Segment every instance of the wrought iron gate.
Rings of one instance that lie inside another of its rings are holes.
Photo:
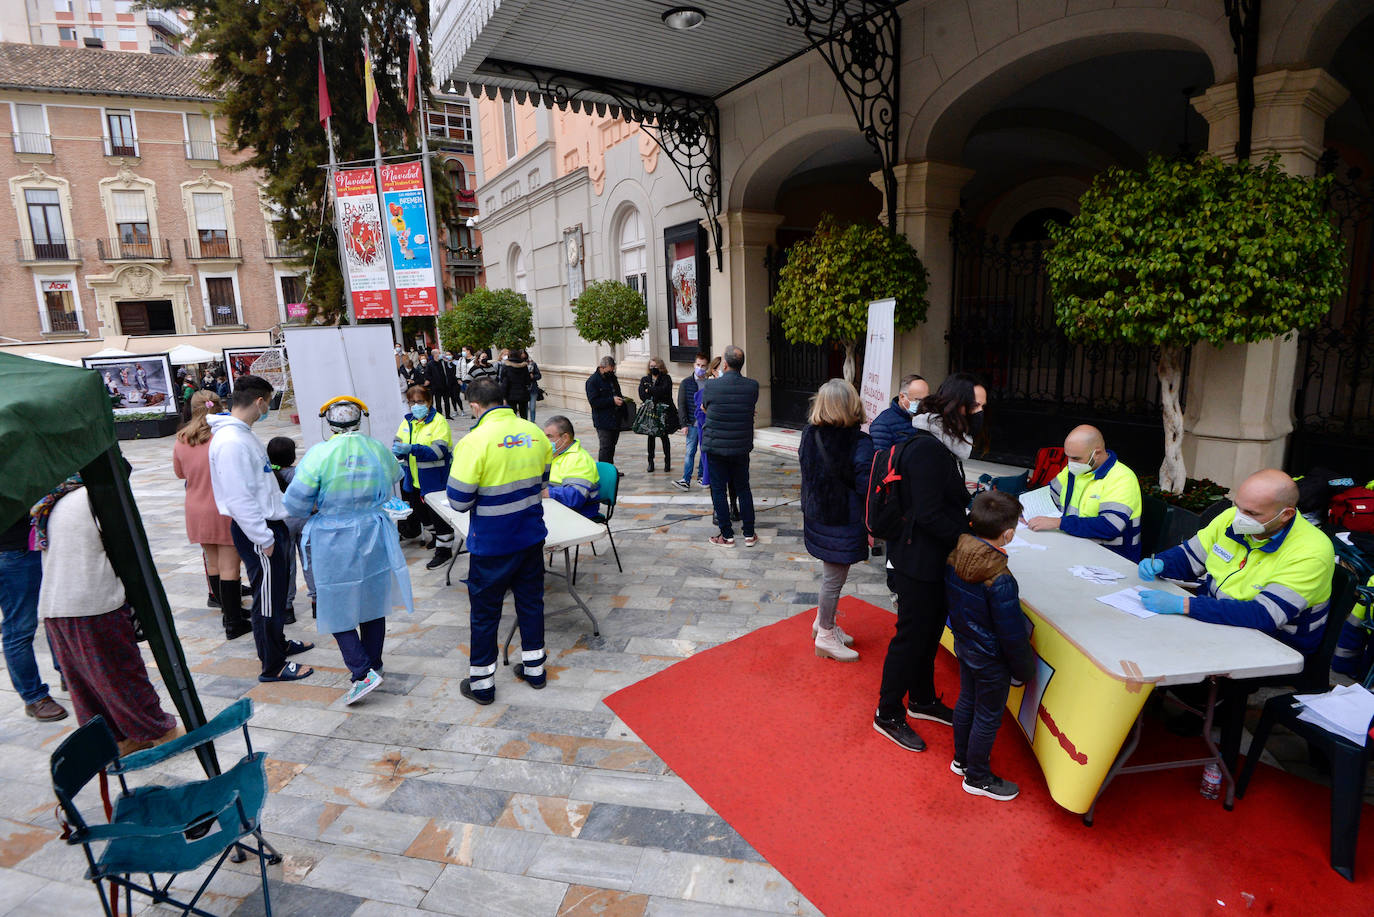
[[[1374,178],[1364,175],[1360,169],[1342,164],[1330,151],[1321,161],[1320,173],[1334,175],[1328,203],[1346,241],[1347,267],[1346,293],[1317,326],[1300,335],[1294,410],[1296,421],[1287,463],[1296,474],[1317,464],[1353,474],[1362,482],[1374,475],[1374,339]]]
[[[1124,343],[1072,343],[1061,333],[1056,321],[1044,269],[1044,242],[1011,243],[987,234],[956,216],[951,231],[953,242],[953,295],[949,332],[950,371],[971,372],[981,377],[989,387],[992,458],[1026,465],[1040,446],[1059,445],[1072,426],[1090,422],[1103,430],[1110,447],[1141,474],[1155,473],[1164,450],[1159,385],[1155,369],[1157,349]]]
[[[794,344],[787,341],[778,318],[770,312],[768,333],[770,353],[772,421],[774,425],[800,428],[806,424],[811,395],[828,379],[842,375],[843,349],[833,342],[824,345]],[[787,249],[770,247],[766,256],[770,282],[769,294],[770,302],[776,293],[781,269],[786,262]]]

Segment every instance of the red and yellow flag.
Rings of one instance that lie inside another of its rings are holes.
[[[370,53],[370,46],[365,37],[363,50],[364,64],[365,98],[367,113],[367,120],[375,125],[377,112],[379,105],[379,97],[376,89],[374,73],[374,65]]]

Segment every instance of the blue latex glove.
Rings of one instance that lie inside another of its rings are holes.
[[[399,457],[408,455],[411,449],[409,444],[394,442],[392,445],[392,450],[395,455]]]
[[[1138,565],[1138,574],[1141,579],[1147,581],[1153,581],[1164,569],[1164,562],[1154,557],[1149,557],[1141,560]]]
[[[1187,614],[1187,597],[1158,590],[1147,590],[1140,593],[1140,600],[1146,609],[1156,614]]]

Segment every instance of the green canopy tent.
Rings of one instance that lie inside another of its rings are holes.
[[[152,557],[150,546],[129,483],[129,467],[119,450],[110,399],[96,371],[64,366],[0,353],[0,518],[7,526],[70,474],[80,471],[88,489],[112,567],[124,585],[128,602],[135,610],[172,701],[188,732],[204,724],[206,719],[175,628],[172,611]],[[211,745],[201,746],[201,761],[208,774],[220,773]],[[63,405],[60,412],[50,410],[53,404]]]

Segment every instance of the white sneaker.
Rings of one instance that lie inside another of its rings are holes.
[[[827,629],[821,629],[816,635],[814,644],[816,657],[827,658],[842,662],[856,662],[859,658],[859,654],[845,645],[841,640],[838,627]]]
[[[375,671],[370,669],[366,677],[360,681],[353,682],[344,699],[345,705],[351,705],[376,689],[383,681],[382,676]]]
[[[836,621],[834,629],[838,636],[845,646],[852,646],[855,638],[843,631]],[[820,631],[819,614],[813,622],[813,637],[816,637]]]

